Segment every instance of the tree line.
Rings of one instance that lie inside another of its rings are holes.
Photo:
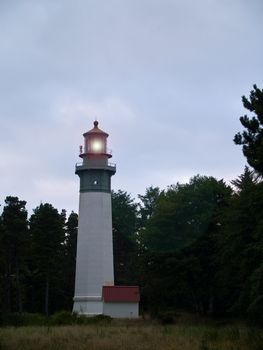
[[[76,245],[78,216],[73,211],[67,218],[64,210],[60,213],[50,203],[40,204],[34,211],[29,220],[26,208],[26,202],[15,197],[7,196],[5,202],[0,223],[0,303],[1,311],[6,313],[15,312],[42,312],[48,314],[60,309],[67,309],[71,306],[74,284]]]
[[[161,313],[185,310],[202,314],[247,316],[263,321],[263,129],[263,91],[254,85],[249,98],[243,97],[243,104],[252,114],[251,118],[246,115],[240,118],[244,130],[234,136],[234,143],[241,145],[248,164],[241,175],[229,184],[210,176],[194,175],[186,185],[178,183],[165,189],[151,186],[135,200],[126,191],[112,191],[114,267],[116,285],[139,284],[141,291],[141,309],[155,316]],[[60,310],[71,310],[74,287],[77,231],[78,219],[77,214],[73,212],[67,216],[64,210],[60,213],[50,203],[40,204],[28,219],[25,201],[10,196],[5,199],[5,203],[0,219],[0,307],[2,312],[42,312],[48,314]]]

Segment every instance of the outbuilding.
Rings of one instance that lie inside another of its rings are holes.
[[[114,318],[139,318],[139,307],[140,295],[138,286],[103,286],[102,294],[103,302],[103,314],[110,316]]]

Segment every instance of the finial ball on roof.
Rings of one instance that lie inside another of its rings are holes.
[[[94,120],[94,127],[96,127],[97,128],[99,123],[98,123],[97,119],[95,122]]]

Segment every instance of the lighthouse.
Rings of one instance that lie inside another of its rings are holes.
[[[108,134],[98,127],[98,121],[94,121],[94,126],[91,130],[83,134],[84,138],[84,147],[80,145],[80,155],[82,162],[76,165],[75,173],[80,177],[79,210],[78,235],[74,302],[73,311],[81,314],[90,315],[103,314],[102,290],[104,286],[114,286],[112,228],[111,185],[111,176],[115,174],[117,168],[108,161],[111,155],[107,148],[107,142]]]
[[[139,305],[140,295],[138,286],[114,286],[112,224],[111,186],[111,176],[115,174],[116,170],[116,166],[108,161],[111,155],[107,147],[107,139],[109,135],[98,127],[98,121],[95,121],[92,129],[83,134],[84,138],[84,147],[80,145],[80,155],[82,162],[76,165],[75,172],[80,178],[79,211],[76,266],[75,289],[73,312],[84,315],[90,316],[102,314],[113,317],[124,318],[137,318],[139,315]]]

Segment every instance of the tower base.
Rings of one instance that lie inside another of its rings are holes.
[[[75,312],[81,315],[92,316],[99,315],[103,313],[103,303],[102,299],[99,295],[98,297],[74,297],[73,313],[74,312]]]

